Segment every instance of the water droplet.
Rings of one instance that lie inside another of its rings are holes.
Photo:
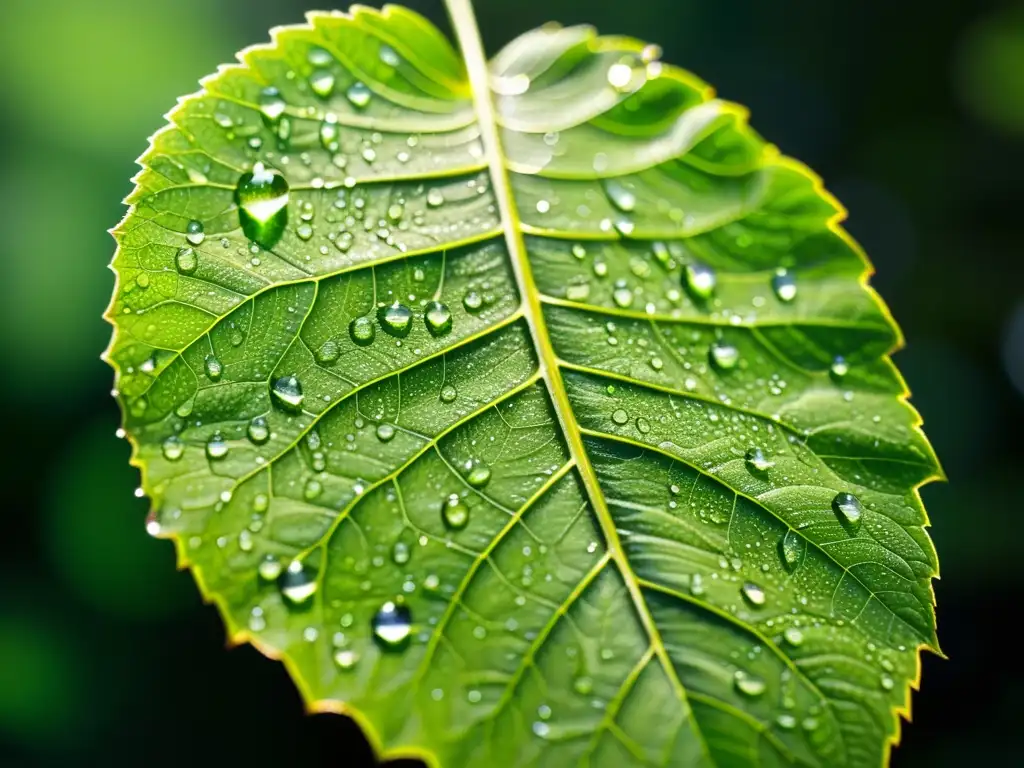
[[[150,284],[150,277],[148,273],[142,272],[136,276],[136,280],[135,281],[138,287],[142,289],[146,289]]]
[[[758,585],[748,581],[743,584],[741,590],[744,597],[752,606],[759,607],[764,605],[766,601],[766,596],[764,590]]]
[[[241,175],[235,193],[235,200],[238,206],[240,225],[246,237],[266,249],[272,249],[282,237],[287,221],[287,206],[289,199],[289,187],[287,182],[279,172],[267,168],[261,163],[255,163],[252,172]]]
[[[647,434],[650,432],[651,426],[649,421],[643,417],[638,417],[636,421],[636,427],[638,432],[642,434]]]
[[[446,335],[452,329],[452,314],[447,305],[437,301],[432,301],[427,304],[424,314],[424,320],[428,329],[433,336],[438,337]]]
[[[361,316],[352,320],[349,326],[349,333],[354,343],[360,346],[366,346],[372,343],[375,337],[375,326],[371,317],[367,316]]]
[[[185,446],[183,442],[177,435],[172,435],[165,439],[162,444],[162,453],[165,459],[169,461],[177,461],[183,456]]]
[[[886,674],[883,674],[880,679],[880,684],[883,690],[888,691],[893,690],[894,686],[894,681],[892,677]]]
[[[549,212],[551,207],[550,202],[544,199],[540,199],[536,204],[536,208],[537,212],[543,214]]]
[[[546,738],[550,731],[550,727],[547,723],[540,721],[535,721],[532,725],[532,729],[535,734],[536,735],[541,738]]]
[[[376,429],[376,437],[382,442],[389,442],[395,435],[396,431],[393,425],[386,423],[380,423]]]
[[[205,239],[204,227],[203,227],[202,223],[196,220],[188,221],[186,228],[186,238],[192,245],[197,246],[203,243]]]
[[[331,71],[324,69],[319,69],[313,71],[309,78],[309,84],[314,93],[320,97],[325,99],[329,97],[333,91],[335,84],[335,77]]]
[[[307,567],[301,560],[293,560],[279,576],[278,583],[281,591],[285,598],[293,605],[301,605],[309,601],[318,589],[317,573]]]
[[[220,380],[223,372],[223,367],[219,360],[212,354],[205,357],[204,367],[206,375],[210,380],[215,382]]]
[[[782,538],[779,544],[780,555],[784,566],[787,571],[792,572],[799,564],[803,557],[805,547],[805,543],[802,537],[795,531],[789,530]]]
[[[408,335],[412,326],[412,313],[410,309],[396,301],[391,305],[378,309],[378,319],[383,330],[391,336],[402,338]]]
[[[784,269],[780,268],[773,277],[772,282],[772,287],[778,299],[783,302],[790,302],[797,296],[797,285],[794,277]]]
[[[607,73],[607,80],[610,86],[621,92],[628,92],[633,78],[633,69],[628,63],[620,62],[610,66]]]
[[[229,450],[228,444],[219,433],[211,437],[206,444],[206,453],[209,459],[220,459],[226,456]]]
[[[849,532],[856,532],[860,525],[863,511],[862,505],[859,499],[850,493],[842,492],[836,495],[832,502],[832,508],[840,522]]]
[[[474,312],[478,311],[482,307],[483,301],[482,297],[477,291],[468,291],[463,298],[463,304],[467,311]]]
[[[788,730],[794,729],[796,725],[796,721],[795,717],[789,714],[781,714],[776,718],[776,722],[781,729]]]
[[[283,410],[293,412],[300,412],[304,397],[301,384],[295,376],[286,376],[276,379],[273,383],[271,389],[272,400]]]
[[[392,548],[391,557],[393,562],[399,565],[404,565],[410,560],[410,551],[408,545],[401,541],[396,541]]]
[[[337,649],[333,656],[333,659],[336,665],[343,671],[348,671],[354,668],[359,659],[358,653],[351,649]]]
[[[305,499],[311,501],[317,498],[322,492],[323,488],[321,482],[314,478],[310,478],[305,484],[303,494]]]
[[[192,274],[196,269],[198,265],[198,260],[195,251],[190,247],[183,247],[176,253],[176,265],[178,270],[185,274]]]
[[[616,409],[612,414],[612,420],[615,424],[619,425],[623,425],[627,423],[629,419],[628,413],[623,409]]]
[[[266,418],[262,416],[257,416],[252,419],[247,428],[247,434],[251,442],[257,445],[263,445],[268,441],[270,433]]]
[[[258,513],[264,513],[269,507],[269,498],[266,494],[258,493],[253,500],[253,510]]]
[[[333,340],[329,340],[320,346],[315,355],[316,361],[322,365],[330,365],[337,361],[340,356],[341,350],[340,345]]]
[[[635,194],[628,189],[625,185],[615,180],[610,180],[604,185],[609,198],[615,207],[624,212],[632,212],[636,206],[636,199]]]
[[[830,368],[830,373],[833,378],[838,380],[846,376],[849,370],[849,366],[845,359],[841,356],[836,356]]]
[[[273,87],[268,87],[263,89],[259,97],[259,109],[267,123],[272,124],[276,122],[282,115],[285,111],[287,105],[277,89]]]
[[[394,49],[387,45],[381,45],[379,52],[380,60],[385,64],[391,67],[396,67],[400,64],[401,60],[398,54]]]
[[[713,364],[718,368],[722,370],[730,370],[736,367],[740,357],[738,349],[734,346],[720,341],[715,341],[710,348],[710,358]]]
[[[434,188],[429,191],[426,200],[429,207],[438,207],[444,204],[445,198],[441,189]]]
[[[714,293],[717,282],[716,272],[702,262],[693,262],[686,265],[684,269],[684,286],[693,298],[701,301],[709,299]]]
[[[612,297],[615,304],[621,308],[627,308],[632,304],[634,296],[632,291],[627,286],[623,285],[617,284],[613,291]]]
[[[466,477],[467,483],[474,488],[482,488],[487,485],[491,478],[491,471],[485,464],[477,464],[471,468]]]
[[[282,569],[281,563],[269,554],[266,558],[261,561],[257,568],[259,576],[266,581],[275,581],[281,575]]]
[[[456,388],[449,384],[445,384],[440,391],[440,400],[445,403],[450,403],[455,401],[458,394]]]
[[[812,717],[808,717],[802,721],[801,726],[804,730],[810,732],[816,730],[819,724],[818,720]]]
[[[371,92],[367,86],[361,82],[356,82],[347,90],[346,95],[349,101],[356,107],[361,109],[366,107],[369,103],[371,99]]]
[[[589,695],[593,689],[593,682],[590,677],[583,675],[574,679],[573,687],[576,692],[582,695]]]
[[[383,604],[371,620],[371,627],[375,638],[386,650],[399,650],[405,646],[412,632],[412,619],[410,610],[405,606],[389,601]]]
[[[455,530],[460,530],[465,528],[469,521],[469,510],[458,494],[452,493],[442,505],[442,517],[443,521],[448,528]]]
[[[760,447],[753,447],[746,452],[745,457],[746,465],[751,472],[758,473],[763,473],[775,466],[775,463],[767,458]]]
[[[795,647],[801,645],[804,639],[803,631],[796,627],[787,627],[784,631],[783,635],[786,642]]]
[[[764,680],[755,676],[749,674],[741,670],[737,670],[734,675],[734,685],[739,692],[747,696],[754,697],[762,695],[765,691],[767,686]]]

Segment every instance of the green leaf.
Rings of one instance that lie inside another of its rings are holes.
[[[284,661],[311,708],[355,716],[381,753],[421,755],[440,765],[773,765],[870,766],[885,763],[917,677],[919,648],[937,650],[931,581],[938,570],[917,488],[942,474],[889,355],[902,341],[882,302],[868,286],[869,263],[839,224],[845,213],[811,172],[764,142],[747,125],[745,112],[689,73],[658,61],[658,48],[583,27],[537,29],[513,41],[486,66],[468,0],[449,0],[463,57],[425,20],[401,7],[309,16],[309,25],[277,29],[270,45],[248,49],[176,107],[144,156],[126,219],[118,226],[111,360],[143,490],[154,500],[150,531],[173,538],[204,594],[222,610],[230,635]]]

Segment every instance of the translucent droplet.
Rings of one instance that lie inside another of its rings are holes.
[[[392,547],[391,558],[394,563],[401,565],[406,564],[410,558],[410,551],[408,545],[401,541],[396,541]]]
[[[642,434],[649,434],[651,427],[650,423],[645,417],[637,417],[636,423],[637,431]]]
[[[228,444],[219,433],[211,437],[206,444],[206,453],[208,458],[216,460],[225,457],[229,450]]]
[[[408,335],[411,329],[413,316],[410,309],[397,301],[391,305],[380,308],[377,314],[382,329],[391,336],[402,338]]]
[[[398,54],[394,49],[387,45],[381,45],[379,52],[379,59],[385,64],[391,67],[396,67],[400,64],[401,60]]]
[[[317,573],[308,567],[300,560],[293,560],[280,575],[278,581],[281,592],[288,602],[297,606],[307,603],[318,589]]]
[[[273,383],[271,389],[272,400],[283,410],[291,412],[296,412],[300,411],[304,400],[304,396],[301,384],[295,376],[286,376],[276,379]]]
[[[320,481],[314,478],[310,478],[305,484],[303,491],[304,499],[311,501],[319,497],[323,490],[323,487]]]
[[[785,302],[790,302],[797,296],[797,285],[794,277],[784,269],[778,269],[772,280],[772,287],[775,294],[780,301]]]
[[[354,319],[350,322],[349,331],[351,337],[354,343],[360,346],[366,346],[372,343],[375,337],[375,325],[371,317],[367,316],[362,316]]]
[[[287,105],[277,89],[273,87],[268,87],[263,89],[259,97],[259,109],[266,122],[270,124],[276,123],[285,111]]]
[[[738,669],[734,675],[734,685],[739,692],[750,697],[756,697],[762,695],[766,690],[767,686],[764,680]]]
[[[849,370],[849,366],[845,359],[841,356],[836,356],[830,368],[830,373],[832,377],[838,380],[846,376]]]
[[[389,601],[384,603],[371,620],[371,628],[375,638],[381,646],[387,650],[399,650],[407,644],[412,631],[412,619],[410,610],[405,606]]]
[[[456,388],[449,384],[442,386],[439,397],[442,402],[447,403],[455,402],[458,394]]]
[[[240,225],[246,237],[252,241],[269,250],[275,246],[283,234],[287,221],[287,207],[289,199],[289,185],[282,175],[274,170],[268,169],[261,163],[255,163],[252,172],[241,175],[235,193],[235,200],[238,206]]]
[[[740,358],[739,350],[733,345],[720,341],[715,341],[710,348],[710,358],[712,363],[718,368],[722,370],[730,370],[736,367]]]
[[[186,238],[192,245],[197,246],[203,243],[205,239],[204,227],[203,227],[202,223],[196,220],[188,221],[186,228]]]
[[[183,456],[185,446],[183,442],[177,435],[172,435],[165,439],[162,444],[162,453],[165,459],[169,461],[177,461]]]
[[[438,207],[444,204],[445,198],[441,189],[435,188],[428,191],[426,200],[429,207]]]
[[[780,555],[784,566],[787,571],[792,572],[799,564],[803,557],[805,547],[805,543],[802,537],[794,530],[789,530],[782,538],[779,544]]]
[[[482,307],[483,301],[482,296],[475,291],[468,291],[463,298],[463,304],[467,311],[472,312],[476,312]]]
[[[573,687],[576,692],[582,695],[589,695],[593,689],[593,682],[590,677],[583,675],[574,679]]]
[[[359,656],[357,652],[351,649],[339,649],[334,652],[333,658],[334,662],[341,670],[346,671],[353,669],[359,660]]]
[[[396,431],[393,425],[386,423],[380,423],[376,429],[376,437],[382,442],[389,442],[395,435]]]
[[[702,301],[710,298],[714,293],[717,282],[716,273],[708,266],[700,262],[691,262],[684,267],[684,286],[692,297]]]
[[[369,103],[371,99],[371,92],[367,86],[361,82],[356,82],[347,90],[346,95],[349,101],[355,106],[361,109],[366,107]]]
[[[309,84],[314,93],[322,98],[328,98],[334,90],[335,82],[334,74],[329,70],[323,69],[319,69],[313,71],[309,78]]]
[[[215,382],[220,380],[223,372],[223,367],[219,360],[214,355],[207,355],[204,362],[204,369],[207,376],[210,380]]]
[[[627,423],[629,419],[628,413],[623,409],[616,409],[612,414],[612,420],[615,424],[619,425],[623,425]]]
[[[748,581],[742,585],[741,590],[744,597],[752,606],[759,607],[764,605],[766,601],[766,596],[764,590],[758,585]]]
[[[893,690],[894,686],[894,681],[892,677],[886,674],[883,674],[880,679],[880,684],[883,690],[888,691]]]
[[[804,639],[803,631],[796,627],[787,627],[784,631],[783,635],[786,642],[795,647],[801,645]]]
[[[760,447],[753,447],[745,453],[745,461],[748,468],[751,472],[758,473],[763,473],[775,466],[775,463],[767,458]]]
[[[176,253],[176,265],[178,270],[184,274],[192,274],[196,269],[198,265],[198,260],[195,251],[190,247],[183,247]]]
[[[623,184],[615,180],[610,180],[604,185],[609,198],[615,207],[624,212],[633,212],[636,206],[636,196]]]
[[[784,714],[779,715],[776,719],[776,722],[781,729],[788,730],[792,730],[796,725],[796,718],[789,714]]]
[[[442,517],[443,521],[448,528],[455,530],[460,530],[466,527],[469,521],[469,510],[458,494],[452,493],[442,505]]]
[[[617,285],[613,290],[613,294],[612,294],[614,303],[621,308],[628,308],[632,304],[634,297],[633,292],[627,286],[621,285]]]
[[[450,332],[453,320],[451,312],[447,305],[437,301],[432,301],[427,304],[424,313],[424,321],[429,331],[433,336],[438,337],[443,336]]]
[[[317,362],[322,365],[329,365],[335,363],[340,356],[341,350],[340,345],[333,340],[329,340],[320,346],[315,355]]]
[[[260,577],[267,581],[276,581],[280,576],[283,569],[281,563],[270,554],[259,563],[257,570]]]
[[[623,92],[629,91],[633,75],[633,68],[627,63],[620,62],[610,66],[607,73],[607,80],[610,86],[618,91]]]
[[[832,508],[840,522],[849,532],[856,532],[859,528],[861,523],[863,508],[859,499],[850,493],[842,492],[836,495],[832,502]]]
[[[485,464],[477,464],[471,468],[466,477],[467,484],[475,488],[482,488],[487,485],[491,478],[491,471]]]
[[[263,445],[269,440],[270,432],[266,418],[262,416],[257,416],[252,419],[247,428],[247,434],[251,442],[257,445]]]

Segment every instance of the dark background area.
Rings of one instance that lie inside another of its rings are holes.
[[[121,218],[135,158],[177,97],[244,45],[265,41],[268,27],[301,21],[305,4],[295,0],[0,0],[0,324],[3,526],[0,530],[0,766],[371,765],[372,757],[356,726],[338,716],[306,716],[284,669],[247,646],[225,651],[224,630],[214,608],[201,605],[190,575],[175,571],[172,545],[144,534],[145,501],[132,497],[138,474],[127,465],[128,446],[114,437],[118,416],[109,392],[113,374],[98,358],[110,334],[100,317],[112,289],[110,228]],[[1024,764],[1017,727],[1024,673],[1012,628],[1024,589],[1021,555],[1024,469],[1024,262],[1021,245],[1024,168],[1024,4],[975,0],[637,0],[626,4],[585,0],[477,0],[487,50],[544,21],[584,22],[662,44],[666,58],[715,84],[721,96],[750,106],[753,124],[768,140],[814,167],[850,211],[849,226],[879,270],[873,281],[901,324],[910,347],[896,356],[951,481],[924,489],[944,578],[936,583],[940,638],[949,661],[925,655],[922,688],[892,764],[897,767]],[[406,4],[445,25],[441,0],[407,0]]]

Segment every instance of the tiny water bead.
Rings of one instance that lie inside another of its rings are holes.
[[[409,334],[412,326],[412,311],[406,306],[396,301],[391,305],[379,308],[377,314],[379,323],[384,331],[394,337],[403,338]]]
[[[384,603],[371,619],[371,628],[375,639],[385,650],[399,650],[407,644],[412,632],[412,618],[410,610],[404,605],[389,601]]]
[[[840,523],[850,532],[856,532],[859,528],[862,520],[863,508],[859,499],[852,494],[845,492],[840,492],[834,498],[832,502],[832,508]]]
[[[305,605],[312,597],[318,589],[317,574],[313,569],[309,568],[300,560],[293,560],[278,578],[278,584],[283,595],[289,603],[296,606]]]
[[[162,444],[162,453],[165,459],[169,461],[177,461],[183,456],[185,446],[183,442],[177,435],[172,435],[165,439]]]
[[[452,385],[446,384],[442,386],[439,396],[440,400],[444,403],[453,403],[457,398],[458,394],[457,389]]]
[[[215,382],[220,380],[223,372],[223,367],[219,360],[212,354],[206,357],[204,363],[204,367],[206,375],[210,380]]]
[[[304,399],[303,390],[300,381],[294,376],[285,376],[274,380],[271,389],[272,400],[280,409],[290,412],[300,412]]]
[[[361,316],[352,320],[349,325],[349,333],[354,343],[360,346],[366,346],[372,343],[375,337],[375,325],[371,317],[367,316]]]
[[[767,689],[766,682],[762,679],[745,672],[741,670],[737,670],[734,675],[734,684],[737,690],[746,696],[755,697],[762,695]]]
[[[346,96],[350,103],[358,108],[363,109],[370,103],[372,94],[369,88],[361,82],[357,81],[347,89]]]
[[[779,543],[779,550],[783,565],[787,571],[791,572],[796,569],[803,557],[805,548],[805,543],[802,537],[794,530],[788,530]]]
[[[235,193],[235,200],[238,206],[240,224],[244,234],[250,240],[267,249],[273,248],[281,238],[287,223],[287,207],[289,199],[289,185],[282,175],[275,170],[266,168],[262,163],[257,162],[250,173],[243,174],[240,178]]]
[[[224,458],[227,454],[229,450],[229,446],[219,433],[211,437],[206,444],[206,453],[209,458],[214,460]]]
[[[758,473],[763,473],[775,466],[775,462],[768,459],[760,447],[753,447],[745,453],[745,461],[748,468],[751,472]]]
[[[200,245],[204,242],[205,238],[204,228],[202,223],[196,220],[188,221],[186,228],[186,239],[194,246]]]
[[[684,267],[684,286],[693,298],[703,301],[709,299],[715,291],[717,280],[715,272],[708,266],[700,262],[691,262]]]
[[[830,368],[830,374],[835,380],[843,379],[849,371],[849,366],[846,360],[841,356],[836,356],[834,359]]]
[[[749,604],[755,607],[759,607],[764,605],[766,601],[766,596],[763,588],[756,584],[748,581],[742,585],[741,590],[743,596]]]
[[[791,302],[797,296],[797,287],[795,279],[787,270],[780,268],[772,278],[772,287],[775,294],[778,299],[785,303]]]
[[[716,341],[711,346],[709,351],[711,362],[718,368],[722,370],[730,370],[735,368],[739,362],[740,356],[738,349],[733,345],[720,341]]]
[[[437,301],[432,301],[427,304],[424,313],[424,320],[427,328],[432,335],[436,337],[444,336],[451,331],[453,321],[452,314],[447,305]]]
[[[491,478],[491,470],[485,464],[477,464],[470,469],[466,477],[467,483],[474,488],[480,489],[486,486],[489,482]]]
[[[396,431],[393,425],[386,423],[380,423],[376,429],[376,436],[380,442],[389,442],[395,435]]]
[[[250,441],[256,445],[263,445],[269,440],[270,432],[266,418],[262,416],[257,416],[252,419],[247,428],[247,434]]]
[[[184,274],[192,274],[196,269],[198,265],[198,259],[193,248],[185,246],[179,249],[175,258],[177,270]]]
[[[465,528],[469,521],[469,510],[458,494],[453,493],[443,502],[441,511],[443,523],[450,529],[459,530]]]

